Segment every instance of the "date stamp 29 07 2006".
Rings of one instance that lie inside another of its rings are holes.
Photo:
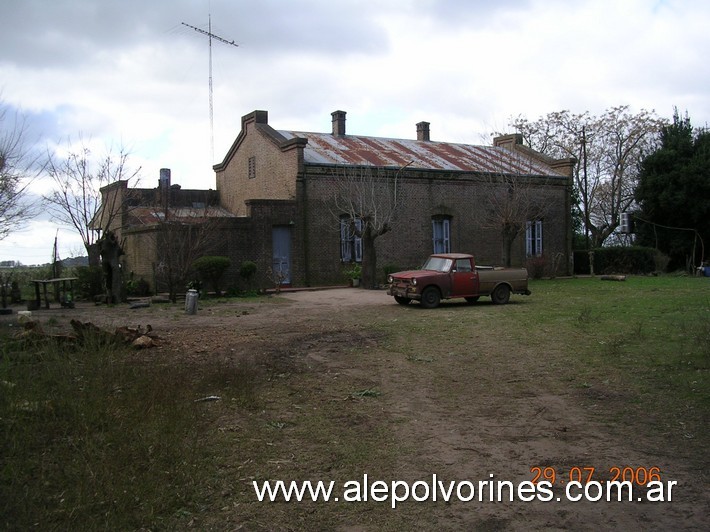
[[[663,482],[661,469],[656,466],[648,467],[612,466],[604,470],[589,466],[575,466],[568,468],[561,469],[551,466],[534,466],[529,469],[532,474],[531,482],[536,485],[551,487],[559,486],[564,488],[568,500],[578,501],[583,498],[593,501],[598,501],[605,497],[608,501],[614,499],[618,500],[660,502],[672,502],[672,488],[677,485],[677,481],[671,481]],[[634,487],[645,489],[644,497],[634,493]]]
[[[529,471],[533,474],[532,482],[537,483],[541,481],[546,481],[553,485],[574,482],[585,484],[594,481],[629,482],[643,487],[650,482],[658,482],[662,481],[660,468],[655,466],[649,467],[613,466],[609,467],[607,471],[603,472],[594,467],[588,466],[574,466],[565,471],[559,471],[554,466],[532,466]]]

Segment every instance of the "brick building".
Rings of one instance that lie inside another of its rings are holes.
[[[160,188],[169,188],[173,207],[193,208],[212,204],[213,231],[217,236],[206,253],[226,255],[232,259],[231,281],[235,282],[239,264],[246,259],[257,263],[261,286],[269,286],[268,272],[280,272],[279,281],[296,286],[344,284],[343,265],[362,260],[361,244],[335,207],[334,195],[340,181],[352,172],[376,172],[394,191],[398,206],[390,231],[375,240],[380,271],[385,266],[416,267],[433,251],[472,252],[482,264],[502,264],[505,255],[513,265],[525,265],[531,257],[543,257],[549,269],[555,262],[558,274],[571,273],[571,228],[570,203],[574,159],[552,160],[522,145],[519,134],[494,138],[493,147],[432,141],[428,122],[417,123],[416,139],[390,139],[346,134],[346,112],[332,112],[332,132],[319,133],[276,130],[269,125],[267,111],[255,111],[242,118],[242,129],[221,163],[215,165],[217,191],[180,191],[161,180],[161,187],[142,193],[143,200],[125,202],[135,206],[161,197]],[[151,251],[144,236],[155,230],[155,223],[142,223],[134,214],[121,220],[127,270],[150,280],[157,260],[155,250]],[[505,254],[501,223],[494,220],[502,198],[510,198],[524,188],[527,203],[536,206]],[[109,196],[120,183],[104,188],[104,202]]]

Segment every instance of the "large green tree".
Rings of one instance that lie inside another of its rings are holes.
[[[640,208],[635,220],[639,244],[655,247],[671,257],[670,268],[690,268],[706,259],[708,251],[704,248],[710,243],[710,130],[694,130],[687,114],[682,118],[676,110],[672,123],[662,129],[660,147],[643,160],[635,196]]]

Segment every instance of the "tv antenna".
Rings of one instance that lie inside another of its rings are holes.
[[[211,13],[208,16],[208,29],[207,31],[183,22],[181,24],[194,30],[208,37],[209,47],[209,109],[210,125],[211,147],[212,162],[214,163],[214,131],[213,108],[213,88],[212,65],[212,39],[214,39],[228,45],[238,47],[234,40],[229,41],[217,35],[212,33],[211,24]]]

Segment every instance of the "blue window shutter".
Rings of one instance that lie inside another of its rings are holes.
[[[536,247],[535,251],[537,256],[541,256],[543,253],[543,241],[542,224],[543,226],[542,220],[536,220]]]
[[[434,219],[432,221],[432,235],[433,253],[439,253],[438,246],[438,242],[439,240],[438,235],[439,229],[438,224],[438,220]]]
[[[542,220],[526,221],[526,257],[541,256],[543,252],[543,237],[542,228],[543,224]]]
[[[341,262],[362,262],[362,239],[356,235],[352,229],[351,218],[345,215],[340,217],[340,236],[341,258]],[[362,219],[356,219],[354,224],[357,231],[362,231]]]
[[[355,258],[355,262],[362,262],[362,238],[354,235],[354,244]],[[362,231],[362,219],[356,219],[355,224],[357,231]]]
[[[532,222],[526,220],[526,256],[528,257],[532,256],[533,252],[533,237]]]
[[[442,220],[444,239],[444,252],[446,253],[450,252],[450,219],[444,219]]]
[[[434,218],[432,221],[433,247],[434,253],[446,253],[450,252],[450,220],[447,218]]]
[[[341,255],[341,260],[344,262],[350,262],[352,259],[352,240],[350,234],[349,222],[349,218],[343,215],[340,219],[340,233]]]

